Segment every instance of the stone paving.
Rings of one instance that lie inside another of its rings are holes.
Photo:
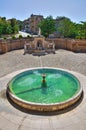
[[[75,53],[63,50],[58,50],[57,49],[56,54],[51,54],[44,56],[39,57],[30,55],[29,54],[23,55],[23,50],[18,50],[10,52],[9,52],[0,56],[0,130],[85,130],[86,128],[86,54],[84,53]],[[70,110],[71,111],[62,111],[61,113],[57,112],[51,113],[52,114],[47,113],[43,114],[29,111],[28,112],[24,112],[16,108],[12,105],[10,103],[7,99],[6,94],[6,90],[7,84],[12,77],[19,73],[28,69],[28,68],[39,67],[46,67],[53,67],[62,68],[67,70],[76,76],[79,80],[83,89],[84,95],[83,93],[83,97],[81,101],[75,108]]]

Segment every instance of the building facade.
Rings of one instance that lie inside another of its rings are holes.
[[[41,15],[35,15],[33,14],[30,16],[31,17],[25,20],[24,21],[24,30],[29,33],[34,34],[38,34],[39,29],[38,24],[43,20],[43,16]]]

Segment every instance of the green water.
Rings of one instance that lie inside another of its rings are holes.
[[[9,84],[10,89],[13,94],[22,99],[26,101],[38,103],[42,103],[49,104],[63,102],[69,99],[75,95],[78,92],[80,85],[77,79],[72,75],[64,71],[55,69],[43,68],[45,69],[35,69],[23,72],[24,73],[21,73],[12,79],[10,83]],[[42,80],[42,74],[45,73],[46,73],[46,82],[43,83]]]

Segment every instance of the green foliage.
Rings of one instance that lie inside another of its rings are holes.
[[[64,17],[57,17],[57,24],[56,28],[59,35],[59,37],[75,38],[80,39],[86,39],[86,22],[82,22],[79,24],[77,24],[73,22],[68,18]]]
[[[23,21],[17,20],[17,23],[19,27],[19,30],[22,30],[23,26]]]
[[[18,32],[19,30],[19,26],[16,19],[12,18],[11,20],[6,20],[6,18],[4,17],[1,18],[0,16],[0,35],[1,35],[5,34],[3,35],[8,34],[14,34]]]
[[[11,34],[12,32],[12,28],[9,22],[7,22],[6,26],[7,24],[6,28],[5,32],[6,30],[6,34]]]
[[[19,35],[19,39],[23,38],[22,37],[22,35]]]
[[[16,39],[16,37],[14,36],[12,36],[12,39]]]
[[[47,17],[47,18],[42,20],[39,24],[39,26],[41,29],[42,35],[44,35],[46,37],[50,36],[48,35],[54,32],[55,30],[55,22],[52,17],[53,16],[51,16]]]
[[[55,21],[52,16],[48,16],[48,17],[44,19],[40,22],[38,26],[41,28],[41,32],[43,36],[44,35],[46,37],[50,36],[48,35],[53,33],[56,32],[58,37],[73,38],[82,39],[86,39],[86,22],[81,21],[81,22],[77,24],[77,23],[72,22],[69,18],[65,17],[57,17]],[[4,17],[0,17],[0,36],[1,38],[3,34],[5,36],[7,35],[19,33],[17,32],[22,29],[23,22],[15,19],[16,18],[9,19],[11,20],[6,20],[6,18]],[[22,38],[22,36],[19,36],[19,38]],[[30,35],[26,36],[29,37],[29,36]]]
[[[8,38],[4,37],[3,36],[4,40],[5,40]]]
[[[57,29],[60,34],[61,37],[72,37],[74,34],[74,25],[69,18],[63,17],[65,18],[61,19],[59,23],[58,22],[59,25]]]
[[[11,22],[12,32],[14,34],[18,32],[19,31],[19,27],[16,19],[14,18],[13,18],[9,21]]]

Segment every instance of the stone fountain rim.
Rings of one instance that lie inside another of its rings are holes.
[[[23,72],[31,70],[40,69],[46,68],[47,69],[55,69],[59,70],[64,71],[72,75],[77,79],[80,84],[80,87],[78,92],[73,96],[69,99],[65,101],[58,103],[52,103],[48,104],[44,103],[36,103],[23,100],[15,96],[9,89],[9,83],[7,85],[7,92],[12,100],[15,102],[19,101],[20,102],[19,105],[21,104],[25,104],[25,106],[29,105],[33,107],[35,104],[35,108],[37,105],[37,107],[41,106],[39,107],[49,107],[61,106],[59,107],[57,108],[60,109],[60,107],[63,108],[66,108],[64,107],[68,106],[68,104],[72,105],[73,104],[80,98],[83,91],[82,88],[82,86],[79,80],[78,79],[78,78],[75,74],[71,73],[73,72],[65,69],[52,67],[36,67],[34,68],[24,69],[24,70],[13,77],[9,82],[14,78],[14,77]]]

